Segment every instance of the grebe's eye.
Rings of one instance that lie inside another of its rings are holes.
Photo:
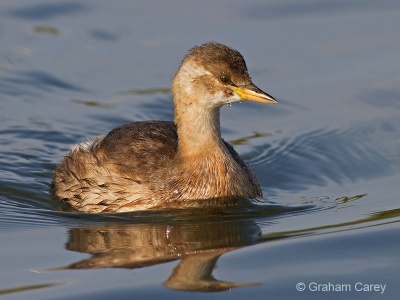
[[[222,73],[219,78],[221,82],[221,83],[226,84],[230,83],[231,81],[230,76],[228,74],[224,73]]]

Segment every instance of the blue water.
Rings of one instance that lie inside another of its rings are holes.
[[[154,1],[143,3],[131,1],[5,1],[0,2],[0,264],[0,296],[11,299],[140,299],[145,297],[174,299],[397,299],[400,274],[400,198],[400,58],[400,6],[397,1],[222,1],[174,2]],[[256,173],[264,193],[264,202],[256,208],[223,212],[197,211],[90,215],[71,211],[49,194],[53,170],[71,145],[130,121],[153,119],[172,120],[173,109],[169,86],[179,63],[190,47],[214,39],[238,49],[244,56],[254,83],[278,99],[279,104],[271,106],[245,102],[222,108],[221,124],[224,138],[231,142]]]

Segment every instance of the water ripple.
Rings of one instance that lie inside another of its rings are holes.
[[[62,89],[82,92],[86,90],[77,85],[58,78],[50,73],[41,71],[26,71],[24,72],[15,72],[14,71],[15,75],[0,78],[0,94],[8,95],[13,96],[19,96],[27,94],[30,95],[34,91],[52,91],[55,89]]]
[[[262,174],[260,178],[262,185],[269,188],[299,191],[314,185],[323,186],[330,181],[340,185],[347,181],[354,182],[364,179],[374,178],[391,174],[396,171],[400,162],[398,154],[399,142],[395,139],[396,131],[386,129],[400,126],[395,122],[385,121],[383,122],[373,122],[342,129],[324,129],[308,132],[297,136],[281,139],[269,144],[257,147],[251,157],[249,163],[258,174]],[[381,143],[379,148],[374,145],[382,140],[382,135],[392,136],[385,140],[389,143]],[[392,123],[388,126],[387,122]]]

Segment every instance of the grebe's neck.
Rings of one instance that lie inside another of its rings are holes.
[[[194,103],[191,107],[185,106],[179,107],[175,107],[175,122],[177,126],[178,136],[178,148],[181,156],[184,157],[197,156],[202,153],[204,154],[216,151],[223,146],[220,129],[220,108],[206,109],[199,107]]]

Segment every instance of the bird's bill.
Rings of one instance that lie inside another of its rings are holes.
[[[277,101],[270,95],[264,92],[254,85],[247,85],[245,86],[233,86],[232,88],[235,93],[242,99],[244,100],[248,100],[262,103],[266,104],[270,104],[277,103]]]

